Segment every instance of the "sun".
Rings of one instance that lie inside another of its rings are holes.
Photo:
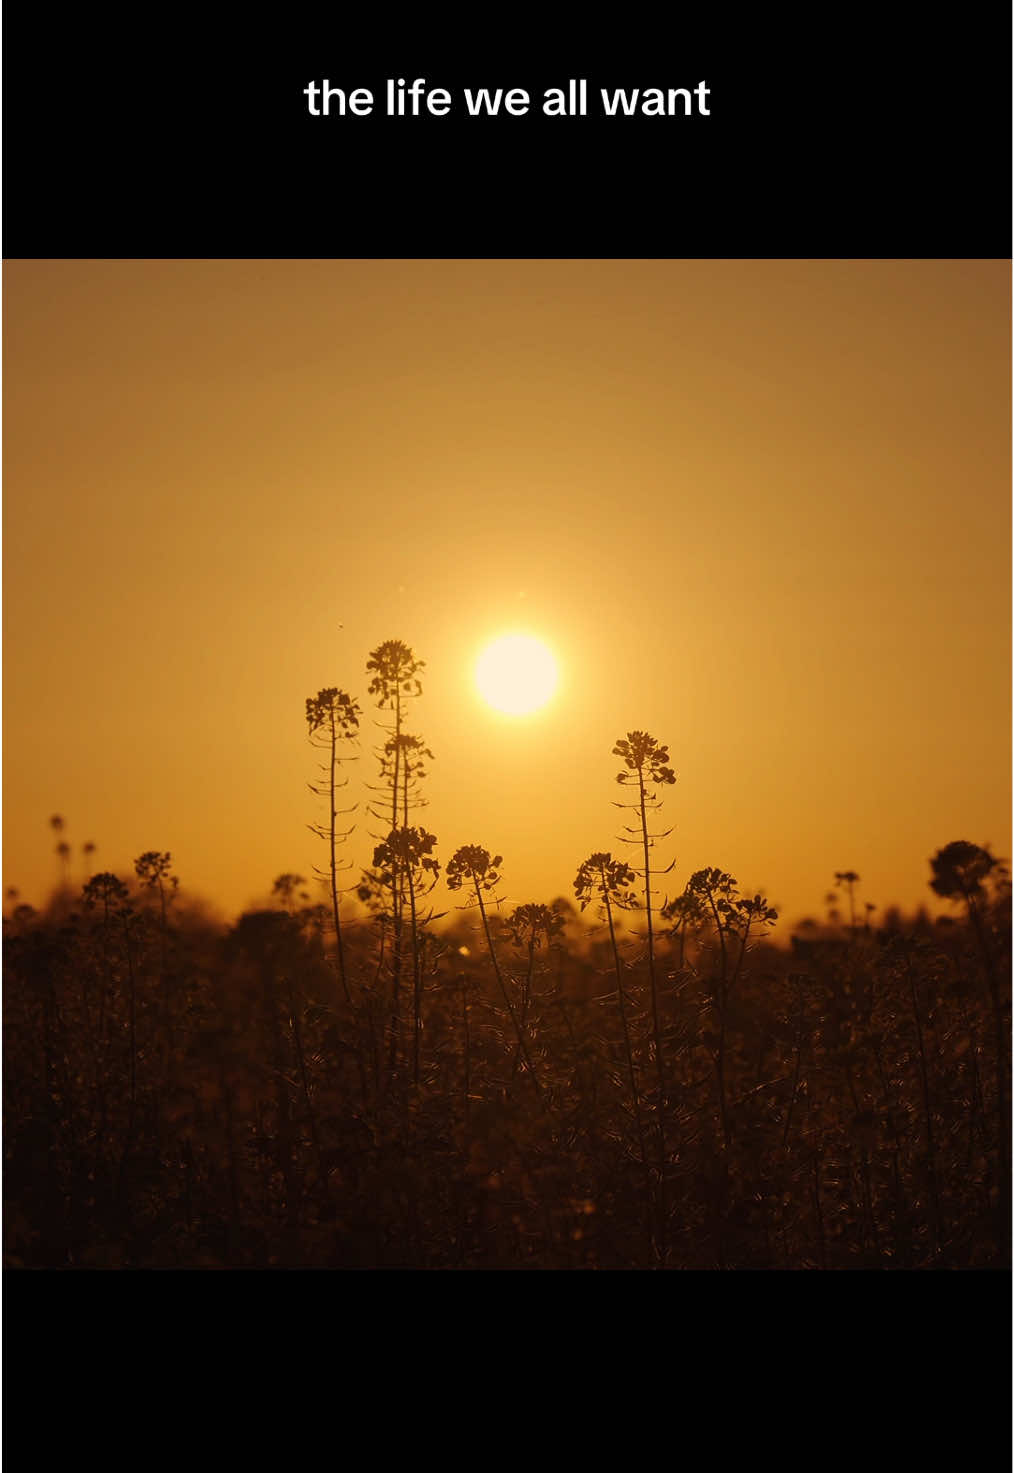
[[[478,658],[475,670],[476,685],[483,699],[494,709],[509,715],[526,715],[543,708],[553,695],[559,680],[557,663],[551,651],[540,639],[527,634],[513,633],[498,638],[485,647]]]

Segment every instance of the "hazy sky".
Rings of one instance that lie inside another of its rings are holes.
[[[171,850],[181,882],[232,912],[267,893],[276,874],[326,860],[306,825],[316,820],[304,700],[324,685],[346,687],[369,711],[365,658],[385,638],[405,639],[428,666],[410,722],[434,750],[424,823],[437,834],[442,862],[463,842],[502,852],[505,893],[514,904],[566,893],[589,851],[617,846],[616,737],[642,727],[668,743],[679,782],[665,793],[673,890],[701,865],[718,864],[795,916],[820,913],[836,869],[857,869],[862,901],[928,903],[928,855],[959,837],[1010,855],[1010,263],[1002,261],[294,261],[11,261],[4,268],[4,882],[40,904],[59,874],[48,817],[63,813],[79,879],[81,843],[96,842],[95,866],[127,873],[143,849]],[[515,627],[539,634],[556,652],[564,678],[556,699],[536,717],[496,716],[475,695],[471,666],[485,641]],[[376,777],[369,718],[348,801]],[[363,817],[347,853],[361,867],[372,858],[371,821]]]

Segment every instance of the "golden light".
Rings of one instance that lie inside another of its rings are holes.
[[[510,715],[527,715],[543,707],[554,694],[558,683],[558,666],[552,653],[542,641],[531,635],[516,633],[502,636],[485,647],[478,659],[475,671],[476,685],[483,699],[494,709]]]

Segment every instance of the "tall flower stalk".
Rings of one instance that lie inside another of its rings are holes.
[[[336,824],[340,813],[352,813],[356,805],[343,810],[338,810],[336,794],[349,781],[338,777],[340,765],[349,758],[340,756],[357,737],[361,712],[357,702],[339,688],[322,688],[315,697],[306,698],[306,717],[310,743],[326,752],[326,760],[321,766],[324,781],[309,785],[311,793],[327,802],[328,818],[326,824],[311,824],[309,829],[328,844],[328,877],[335,937],[337,972],[347,1001],[352,1000],[346,970],[339,901],[337,846],[351,834],[352,828],[340,832]]]
[[[661,809],[661,800],[655,797],[654,787],[675,785],[675,773],[669,765],[669,751],[650,735],[641,731],[632,731],[616,743],[612,752],[624,760],[626,768],[615,777],[618,785],[636,787],[636,801],[631,804],[616,803],[617,808],[634,810],[639,818],[638,828],[626,826],[623,842],[639,846],[643,856],[643,868],[636,871],[643,879],[654,1054],[659,1095],[659,1118],[663,1113],[666,1101],[664,1055],[660,1015],[653,914],[651,852],[656,842],[668,836],[672,828],[657,833],[649,830],[649,816]],[[675,865],[673,860],[660,874],[669,873]]]
[[[631,910],[637,902],[632,892],[637,877],[633,869],[623,861],[614,859],[610,853],[596,852],[583,862],[577,873],[574,889],[582,911],[595,899],[600,903],[607,923],[617,986],[617,993],[631,1098],[642,1163],[646,1160],[641,1104],[621,961],[614,922],[614,909]]]
[[[521,1056],[531,1077],[537,1094],[541,1097],[542,1088],[532,1060],[524,1029],[507,987],[491,935],[485,897],[493,896],[500,878],[499,867],[502,863],[502,856],[490,856],[489,850],[477,845],[467,845],[459,848],[448,863],[446,871],[446,882],[449,890],[470,889],[472,893],[467,905],[476,906],[479,910],[487,949],[501,993],[513,1025]]]
[[[574,889],[582,911],[593,901],[598,901],[607,923],[615,976],[629,1086],[637,1139],[640,1163],[645,1173],[646,1210],[650,1221],[654,1205],[654,1196],[651,1183],[651,1167],[647,1157],[641,1095],[639,1088],[621,958],[616,934],[614,910],[632,910],[637,904],[633,891],[637,878],[635,871],[626,863],[605,852],[595,852],[581,864],[575,878]]]
[[[420,900],[434,888],[439,875],[439,864],[432,854],[437,837],[420,827],[405,827],[392,830],[385,841],[376,848],[372,862],[381,884],[390,886],[396,873],[402,875],[408,898],[410,931],[412,944],[413,990],[413,1081],[417,1088],[420,1081],[420,1051],[422,1024],[422,954],[418,905]],[[432,920],[432,914],[424,920]]]
[[[563,932],[563,916],[556,910],[543,904],[529,903],[517,907],[506,924],[513,942],[526,956],[526,967],[522,987],[520,1017],[521,1031],[527,1038],[529,1018],[532,1006],[537,953],[543,944],[548,949],[559,942]],[[511,1072],[514,1077],[521,1061],[521,1050],[517,1047]]]
[[[953,841],[937,852],[930,861],[932,874],[931,888],[942,897],[963,903],[976,938],[988,987],[994,1026],[996,1106],[998,1122],[998,1165],[1000,1238],[1009,1243],[1011,1208],[1011,1123],[1007,1084],[1007,1069],[1009,1062],[1009,1040],[1001,997],[998,971],[991,932],[988,882],[1005,881],[1009,886],[1009,877],[1000,862],[987,847],[964,841]]]
[[[407,823],[411,778],[404,728],[407,701],[421,696],[422,688],[419,673],[425,666],[408,645],[399,640],[389,640],[378,646],[369,656],[366,669],[371,678],[367,693],[376,698],[377,709],[391,713],[393,725],[382,724],[389,736],[378,752],[382,783],[372,791],[385,795],[369,805],[368,811],[386,824],[386,833],[374,836],[385,842]],[[390,962],[392,983],[389,1052],[389,1069],[395,1070],[399,1049],[402,969],[403,963],[403,915],[407,885],[396,843],[392,849],[387,885],[390,897],[391,939]]]
[[[712,1053],[715,1069],[722,1137],[727,1149],[732,1143],[732,1127],[728,1099],[727,1062],[727,1029],[730,997],[740,979],[751,938],[764,934],[764,929],[777,921],[777,912],[763,896],[740,897],[734,877],[714,866],[695,872],[687,884],[687,894],[705,910],[713,922],[718,946],[718,966],[714,969],[709,984],[709,1002],[716,1016],[717,1030],[714,1034]]]

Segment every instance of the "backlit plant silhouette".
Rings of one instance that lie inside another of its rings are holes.
[[[422,1022],[421,1008],[422,990],[422,951],[418,905],[420,900],[431,892],[439,877],[439,864],[432,853],[437,837],[420,827],[404,827],[391,830],[386,840],[376,847],[373,858],[374,872],[381,887],[392,888],[396,875],[400,875],[408,895],[413,971],[413,1082],[418,1087],[420,1078],[420,1049]],[[425,919],[425,924],[433,920],[431,912]]]
[[[304,876],[290,872],[285,872],[276,877],[272,887],[272,896],[277,899],[280,905],[291,915],[295,913],[297,900],[305,902],[309,900],[309,893],[303,888],[307,882]]]
[[[732,1125],[727,1096],[727,1030],[730,1001],[741,976],[751,937],[756,937],[777,921],[777,913],[759,893],[752,898],[740,897],[735,879],[727,873],[713,867],[696,871],[688,882],[687,891],[712,918],[717,946],[717,964],[710,967],[707,982],[710,1005],[715,1018],[715,1026],[705,1035],[714,1063],[723,1139],[727,1149],[732,1139]]]
[[[836,884],[845,888],[849,901],[850,923],[850,930],[854,936],[856,928],[855,911],[855,888],[861,877],[854,871],[835,872],[835,880]]]
[[[135,860],[135,873],[145,891],[157,895],[159,903],[159,920],[160,955],[159,976],[160,1010],[165,1033],[165,1065],[167,1072],[171,1071],[175,1054],[175,1041],[173,1036],[172,1005],[167,974],[169,941],[168,910],[178,891],[179,881],[177,876],[171,873],[171,853],[152,850],[142,854]]]
[[[642,1114],[641,1094],[638,1084],[628,1005],[624,983],[624,970],[620,956],[615,927],[614,910],[629,911],[636,907],[637,901],[633,889],[637,881],[637,874],[627,863],[615,859],[609,852],[595,852],[579,866],[574,883],[574,890],[582,911],[595,900],[599,903],[607,924],[617,990],[626,1066],[640,1159],[646,1171],[650,1171],[646,1150]],[[651,1210],[652,1196],[649,1177],[648,1202]]]
[[[343,754],[358,735],[360,708],[349,694],[333,686],[319,690],[316,696],[307,698],[305,711],[310,743],[326,752],[326,761],[321,765],[322,781],[308,784],[312,793],[326,802],[328,815],[326,823],[310,825],[311,830],[328,845],[328,880],[335,937],[337,971],[346,1000],[351,1000],[346,970],[340,913],[338,877],[337,845],[349,837],[354,829],[339,831],[337,824],[339,813],[353,812],[356,805],[340,811],[337,805],[337,793],[349,780],[339,778],[340,765],[349,759]]]
[[[167,924],[167,909],[178,889],[179,882],[177,876],[171,873],[171,854],[167,852],[146,851],[135,862],[135,873],[140,880],[144,888],[157,893],[159,901],[161,927],[164,936]]]
[[[136,915],[126,885],[112,872],[103,872],[93,877],[84,888],[83,899],[86,910],[101,910],[104,933],[108,933],[110,927],[116,925],[122,937],[128,984],[129,1115],[116,1184],[117,1195],[122,1191],[124,1178],[133,1144],[136,1124],[138,1049],[137,1040],[138,987],[137,983],[135,923]],[[108,962],[109,952],[107,943],[105,954]]]
[[[405,741],[404,722],[407,702],[421,696],[422,686],[418,675],[426,666],[402,640],[388,640],[372,650],[365,669],[371,677],[367,692],[374,697],[378,709],[393,714],[393,725],[382,724],[389,736],[377,751],[382,782],[370,791],[385,794],[385,801],[375,800],[368,807],[369,812],[386,823],[388,836],[406,824],[410,804],[419,799],[413,788],[422,772],[419,748]],[[389,1052],[389,1068],[394,1071],[399,1047],[400,1019],[400,995],[403,960],[403,914],[407,881],[400,868],[398,848],[394,846],[385,884],[390,897],[391,946],[390,951],[391,992]],[[376,884],[376,876],[366,876],[365,885]]]
[[[446,883],[450,890],[464,889],[469,896],[465,906],[476,906],[479,911],[487,950],[502,997],[513,1025],[521,1057],[532,1079],[537,1094],[541,1094],[541,1086],[531,1056],[521,1021],[506,984],[490,931],[486,900],[493,897],[500,880],[499,868],[502,864],[502,855],[491,856],[488,850],[478,845],[465,845],[458,849],[447,864]]]
[[[1010,879],[1006,869],[987,847],[964,841],[954,841],[935,853],[931,860],[931,887],[940,897],[963,902],[977,940],[989,992],[993,1022],[998,1123],[998,1166],[1001,1232],[1010,1237],[1011,1131],[1009,1092],[1007,1083],[1009,1059],[1008,1030],[1005,1019],[991,928],[988,923],[989,897],[987,882],[994,883],[998,894],[1009,897]]]
[[[622,786],[634,786],[638,792],[634,804],[615,804],[619,808],[635,810],[639,819],[639,830],[625,825],[625,834],[635,837],[623,837],[622,842],[639,845],[643,855],[643,868],[637,870],[643,881],[655,1059],[660,1097],[660,1111],[663,1106],[665,1095],[663,1051],[660,1019],[653,916],[651,851],[657,842],[672,833],[671,827],[659,832],[649,832],[649,815],[658,812],[662,805],[653,788],[674,785],[677,777],[671,767],[668,749],[644,731],[634,731],[616,742],[612,753],[624,759],[626,769],[617,774],[616,781]],[[670,873],[675,861],[658,873]]]
[[[532,1007],[537,954],[543,945],[548,950],[561,942],[565,922],[559,911],[540,903],[528,903],[517,907],[506,922],[505,928],[513,943],[525,956],[526,962],[521,991],[520,1028],[523,1035],[531,1042],[529,1023]],[[521,1049],[517,1046],[512,1069],[512,1078],[521,1062]]]
[[[69,884],[70,875],[69,868],[71,853],[71,846],[64,838],[60,837],[55,847],[55,852],[59,862],[60,880],[62,887],[66,888]],[[66,822],[60,814],[54,814],[49,821],[52,830],[57,836],[62,836],[66,827]]]
[[[367,674],[372,676],[367,692],[375,698],[378,709],[392,712],[394,726],[386,728],[390,733],[390,739],[379,752],[385,790],[388,794],[389,826],[393,829],[399,827],[399,816],[408,800],[409,777],[405,773],[403,735],[406,703],[421,696],[422,690],[419,674],[425,667],[425,662],[417,658],[409,646],[397,639],[383,642],[371,653],[366,666]],[[373,805],[370,810],[383,818],[382,806]]]

